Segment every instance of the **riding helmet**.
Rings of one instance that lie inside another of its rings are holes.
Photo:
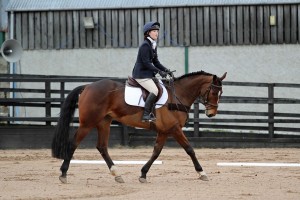
[[[143,30],[145,36],[149,31],[154,30],[159,30],[160,28],[160,24],[159,22],[155,22],[151,21],[152,22],[148,22],[144,25]]]

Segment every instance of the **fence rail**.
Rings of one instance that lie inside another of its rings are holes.
[[[224,94],[221,98],[220,105],[227,105],[231,108],[227,110],[219,109],[217,117],[213,118],[208,118],[204,115],[204,111],[200,109],[201,105],[197,99],[189,113],[189,118],[185,127],[190,137],[214,137],[232,134],[238,135],[241,137],[261,137],[269,139],[279,138],[294,137],[300,138],[300,116],[299,109],[293,109],[295,107],[300,105],[300,99],[293,97],[278,97],[274,94],[274,90],[278,88],[291,88],[299,92],[300,88],[300,84],[274,83],[257,83],[235,82],[224,82]],[[0,74],[0,82],[15,83],[40,83],[38,88],[33,89],[30,85],[25,88],[14,88],[6,87],[0,88],[3,97],[0,100],[0,106],[4,107],[11,106],[16,107],[37,108],[46,114],[42,117],[38,116],[27,116],[23,117],[17,116],[0,116],[0,120],[1,124],[10,124],[14,122],[22,123],[26,124],[39,123],[46,126],[53,126],[58,119],[58,116],[53,116],[53,109],[59,109],[66,96],[73,87],[70,85],[68,90],[66,84],[85,84],[96,81],[100,79],[108,79],[105,77],[79,77],[57,76],[12,75]],[[266,97],[256,96],[230,96],[226,96],[226,88],[235,87],[245,90],[249,87],[256,88],[266,88]],[[32,96],[39,95],[43,97],[18,98],[9,96],[13,93],[32,94]],[[294,112],[286,112],[276,111],[276,105],[291,106]],[[265,105],[267,108],[264,112],[254,108],[258,105]],[[247,110],[241,109],[248,104],[252,104],[253,110]],[[109,78],[118,81],[125,82],[125,79],[119,78]],[[59,88],[54,88],[52,84],[57,84]],[[78,118],[75,117],[74,122],[78,122]],[[121,125],[114,121],[114,125]],[[237,108],[236,104],[243,105]]]

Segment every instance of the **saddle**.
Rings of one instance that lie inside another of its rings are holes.
[[[129,76],[128,77],[128,78],[126,82],[126,86],[127,85],[131,87],[134,87],[141,88],[142,92],[142,97],[145,102],[149,94],[149,92],[144,88],[133,78]],[[161,85],[156,78],[153,78],[154,82],[156,85],[158,89],[158,94],[155,101],[157,102],[160,98],[162,96],[163,90],[162,86]]]

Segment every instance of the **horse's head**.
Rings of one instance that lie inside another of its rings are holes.
[[[222,77],[218,77],[215,75],[213,75],[213,79],[210,85],[204,93],[200,95],[200,100],[201,102],[205,107],[206,108],[205,113],[208,117],[212,117],[216,115],[217,113],[218,106],[219,100],[221,96],[222,92],[222,80],[225,79],[227,72],[225,72]]]

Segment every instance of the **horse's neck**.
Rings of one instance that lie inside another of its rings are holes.
[[[189,77],[185,78],[178,81],[175,85],[176,95],[183,101],[184,101],[187,106],[191,106],[193,104],[197,97],[199,97],[200,93],[203,89],[203,87],[209,83],[211,78],[209,76],[199,75],[201,76]]]

